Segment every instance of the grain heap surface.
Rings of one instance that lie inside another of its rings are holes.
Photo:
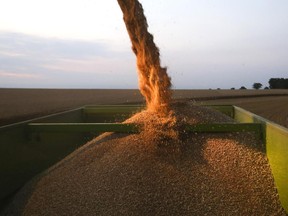
[[[147,133],[143,133],[130,135],[105,133],[91,141],[57,164],[28,183],[16,196],[4,215],[67,215],[286,215],[281,207],[266,156],[259,147],[259,142],[252,133],[199,134],[189,134],[181,142],[168,145],[159,145],[159,139],[147,139]],[[231,119],[209,109],[184,105],[177,105],[175,113],[186,117],[187,122],[218,122],[231,121]]]

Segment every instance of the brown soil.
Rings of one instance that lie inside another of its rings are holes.
[[[208,104],[232,104],[243,108],[252,112],[269,120],[288,128],[288,96],[274,96],[272,97],[255,97],[253,98],[223,99],[206,101],[203,103]]]
[[[116,90],[112,89],[108,90],[70,89],[0,89],[0,126],[17,122],[58,112],[76,108],[86,105],[114,104],[133,103],[141,103],[143,100],[138,90]]]
[[[6,215],[146,215],[285,215],[279,201],[267,159],[260,146],[260,142],[253,134],[247,133],[205,134],[189,134],[180,142],[169,145],[159,145],[158,140],[148,139],[145,133],[131,135],[106,133],[96,138],[79,149],[56,165],[40,175],[23,188],[6,211]],[[181,104],[176,106],[176,112],[186,116],[190,122],[217,122],[232,121],[221,114],[211,110]]]
[[[17,122],[57,112],[80,107],[86,105],[112,104],[137,103],[144,102],[139,90],[122,90],[80,89],[0,89],[0,126]],[[173,90],[173,99],[188,101],[187,100],[199,101],[201,99],[200,103],[204,103],[203,99],[212,98],[214,99],[208,103],[217,104],[215,103],[226,104],[235,104],[284,126],[288,127],[288,90],[203,90]],[[220,99],[229,97],[231,99]],[[286,96],[276,96],[281,95],[286,94]]]

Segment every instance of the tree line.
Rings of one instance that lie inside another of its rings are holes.
[[[268,81],[269,85],[269,88],[267,87],[263,88],[265,89],[288,89],[288,78],[270,78],[269,83]],[[255,89],[261,89],[262,85],[261,83],[254,83],[252,87]]]
[[[285,78],[271,78],[269,81],[269,85],[270,89],[288,89],[288,78],[284,79]]]
[[[269,83],[269,87],[266,86],[264,89],[288,89],[288,78],[270,78],[269,82],[267,83]],[[255,82],[252,86],[252,88],[257,90],[262,88],[262,83]],[[242,86],[241,85],[240,90],[248,89],[244,86]],[[231,90],[235,90],[234,86],[232,89],[231,87]]]

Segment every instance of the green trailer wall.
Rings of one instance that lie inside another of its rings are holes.
[[[234,106],[234,119],[239,122],[248,123],[262,123],[263,136],[266,147],[266,152],[273,175],[274,179],[282,205],[288,213],[288,129],[281,126],[259,116],[245,110],[241,108]]]
[[[52,115],[3,127],[0,128],[0,192],[0,200],[4,198],[9,194],[14,192],[33,176],[57,162],[77,148],[79,144],[85,142],[85,136],[79,133],[73,134],[62,133],[52,134],[39,133],[35,136],[29,133],[27,125],[32,122],[77,122],[82,121],[82,109],[78,109],[67,112],[60,113],[56,115]]]

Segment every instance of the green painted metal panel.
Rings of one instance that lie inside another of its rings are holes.
[[[186,130],[193,132],[256,132],[261,139],[262,135],[262,126],[261,124],[253,123],[215,123],[211,124],[202,124],[188,125],[186,126]]]
[[[219,111],[224,114],[232,118],[234,118],[234,107],[230,105],[204,105],[206,106],[214,109],[215,110]]]
[[[56,133],[60,132],[63,133],[67,133],[92,132],[117,132],[130,133],[134,133],[138,132],[138,130],[137,126],[133,124],[109,123],[31,123],[29,124],[28,125],[28,131],[31,133],[37,133],[52,132]]]
[[[238,122],[249,123],[258,122],[256,123],[261,123],[265,122],[265,120],[261,121],[257,120],[260,118],[256,118],[256,115],[241,108],[236,106],[234,106],[234,120]]]
[[[26,121],[18,123],[0,127],[0,208],[1,206],[1,201],[8,195],[12,193],[35,175],[54,164],[76,149],[82,144],[86,143],[88,140],[86,139],[87,135],[82,133],[70,134],[61,133],[52,135],[39,134],[33,138],[29,134],[27,124],[34,122],[50,122],[48,121],[57,122],[82,122],[82,108],[76,109]]]
[[[102,132],[117,132],[134,133],[138,132],[138,127],[134,124],[112,123],[29,123],[28,126],[28,131],[33,133],[38,132],[95,132],[93,131]],[[253,131],[258,133],[262,133],[262,124],[252,123],[208,123],[206,124],[202,124],[186,125],[185,130],[193,132],[238,132]]]
[[[103,123],[109,123],[122,122],[128,118],[131,117],[132,114],[137,112],[144,108],[143,106],[133,105],[114,105],[110,106],[104,105],[101,105],[97,106],[84,106],[83,111],[84,121],[88,123],[94,123],[92,122]]]
[[[69,133],[92,132],[116,132],[131,133],[135,133],[139,132],[139,127],[134,124],[110,123],[29,123],[28,126],[28,131],[31,133]],[[205,124],[185,125],[185,131],[196,132],[243,132],[247,131],[252,132],[256,132],[260,138],[261,137],[262,131],[262,125],[255,123],[216,123],[212,124]]]
[[[100,114],[115,113],[119,114],[120,113],[129,113],[136,112],[144,108],[144,106],[136,105],[99,105],[97,106],[85,106],[83,110],[84,113],[92,114],[95,113]]]
[[[234,108],[235,116],[235,120],[242,122],[251,122],[262,123],[263,127],[264,138],[266,146],[266,152],[273,175],[275,183],[277,188],[281,203],[284,209],[288,212],[288,129],[276,124],[261,117],[245,110],[241,108],[235,106]]]
[[[269,161],[273,174],[278,191],[281,202],[286,211],[288,212],[288,131],[280,127],[270,123],[266,123],[266,144],[267,154]]]

